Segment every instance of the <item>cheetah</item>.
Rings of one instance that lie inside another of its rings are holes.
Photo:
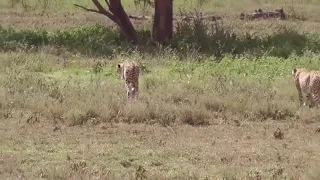
[[[138,64],[136,62],[132,61],[131,62],[125,61],[127,62],[119,63],[117,66],[117,71],[120,75],[120,79],[124,79],[125,81],[125,88],[127,93],[127,97],[130,99],[136,99],[138,98],[139,84],[139,78],[140,68]]]
[[[266,17],[268,18],[272,18],[284,20],[286,19],[286,16],[283,10],[284,9],[276,9],[275,11],[271,12],[266,12]]]
[[[303,105],[307,105],[307,102],[309,102],[309,107],[311,108],[315,106],[313,105],[319,105],[320,103],[320,71],[310,71],[304,68],[299,68],[297,69],[293,69],[292,73],[298,93],[298,97],[300,102],[300,107]]]
[[[265,12],[261,9],[256,10],[254,11],[256,12],[247,14],[243,13],[240,14],[240,19],[246,19],[250,20],[259,19],[279,19],[283,20],[286,19],[285,13],[284,12],[282,8],[281,9],[277,9],[274,11],[267,11]]]

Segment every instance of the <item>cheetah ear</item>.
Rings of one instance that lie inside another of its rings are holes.
[[[295,67],[292,72],[294,75],[297,71],[297,69]]]

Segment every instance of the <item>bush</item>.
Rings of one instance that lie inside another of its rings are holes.
[[[0,28],[0,49],[4,50],[31,49],[36,49],[43,46],[50,46],[59,48],[63,47],[70,51],[78,52],[86,55],[113,56],[122,52],[132,52],[136,50],[143,53],[154,53],[158,51],[162,52],[170,49],[180,54],[180,58],[186,59],[186,55],[190,56],[190,52],[194,52],[196,59],[200,59],[205,55],[220,57],[225,54],[242,54],[258,56],[268,55],[287,58],[292,54],[301,55],[304,51],[308,50],[312,52],[319,52],[320,48],[320,38],[318,34],[312,34],[312,35],[300,33],[283,27],[273,34],[265,37],[250,37],[247,32],[245,35],[237,34],[230,28],[218,22],[212,23],[204,23],[199,16],[190,22],[184,21],[179,22],[173,40],[169,41],[169,46],[160,49],[150,43],[151,34],[150,30],[138,30],[140,44],[137,47],[120,40],[118,31],[98,25],[67,30],[49,31],[43,29],[35,30],[19,30]],[[198,56],[201,52],[202,56]]]

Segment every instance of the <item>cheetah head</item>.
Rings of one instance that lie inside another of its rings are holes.
[[[245,14],[243,13],[240,14],[240,19],[242,19],[243,20],[245,16]]]
[[[284,13],[283,8],[279,9],[274,10],[277,12]]]
[[[292,75],[295,77],[296,76],[301,72],[307,72],[309,71],[305,68],[294,68],[292,71]]]
[[[292,71],[292,75],[295,75],[297,71],[297,69],[295,67]]]
[[[286,16],[284,11],[282,7],[281,9],[276,9],[275,12],[279,13],[281,19],[286,19]]]
[[[119,73],[120,77],[120,79],[123,79],[123,63],[119,63],[118,65],[117,63],[117,72]]]
[[[263,12],[262,9],[259,9],[254,11],[257,13],[262,13]]]

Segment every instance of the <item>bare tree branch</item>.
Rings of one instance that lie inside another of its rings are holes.
[[[111,13],[104,8],[103,7],[98,0],[92,0],[92,1],[98,9],[99,10],[90,9],[86,8],[83,6],[76,4],[73,5],[80,8],[81,8],[89,12],[93,12],[105,15],[106,16],[116,23],[117,23],[117,18]]]
[[[106,3],[109,9],[110,9],[110,5],[108,0],[105,0]]]
[[[98,11],[94,9],[89,9],[80,5],[76,4],[72,4],[75,6],[85,10],[89,12],[93,12],[103,14]]]
[[[114,16],[104,8],[103,7],[98,0],[92,0],[92,1],[98,9],[98,10],[104,14],[108,14]]]
[[[117,24],[120,29],[120,36],[124,37],[128,40],[134,43],[136,43],[138,39],[137,34],[129,18],[123,8],[121,2],[121,0],[105,0],[106,3],[109,9],[104,8],[100,3],[99,0],[91,0],[95,6],[96,6],[97,10],[93,9],[89,9],[80,5],[74,4],[74,6],[78,7],[85,10],[89,12],[93,12],[105,15],[115,23]]]

